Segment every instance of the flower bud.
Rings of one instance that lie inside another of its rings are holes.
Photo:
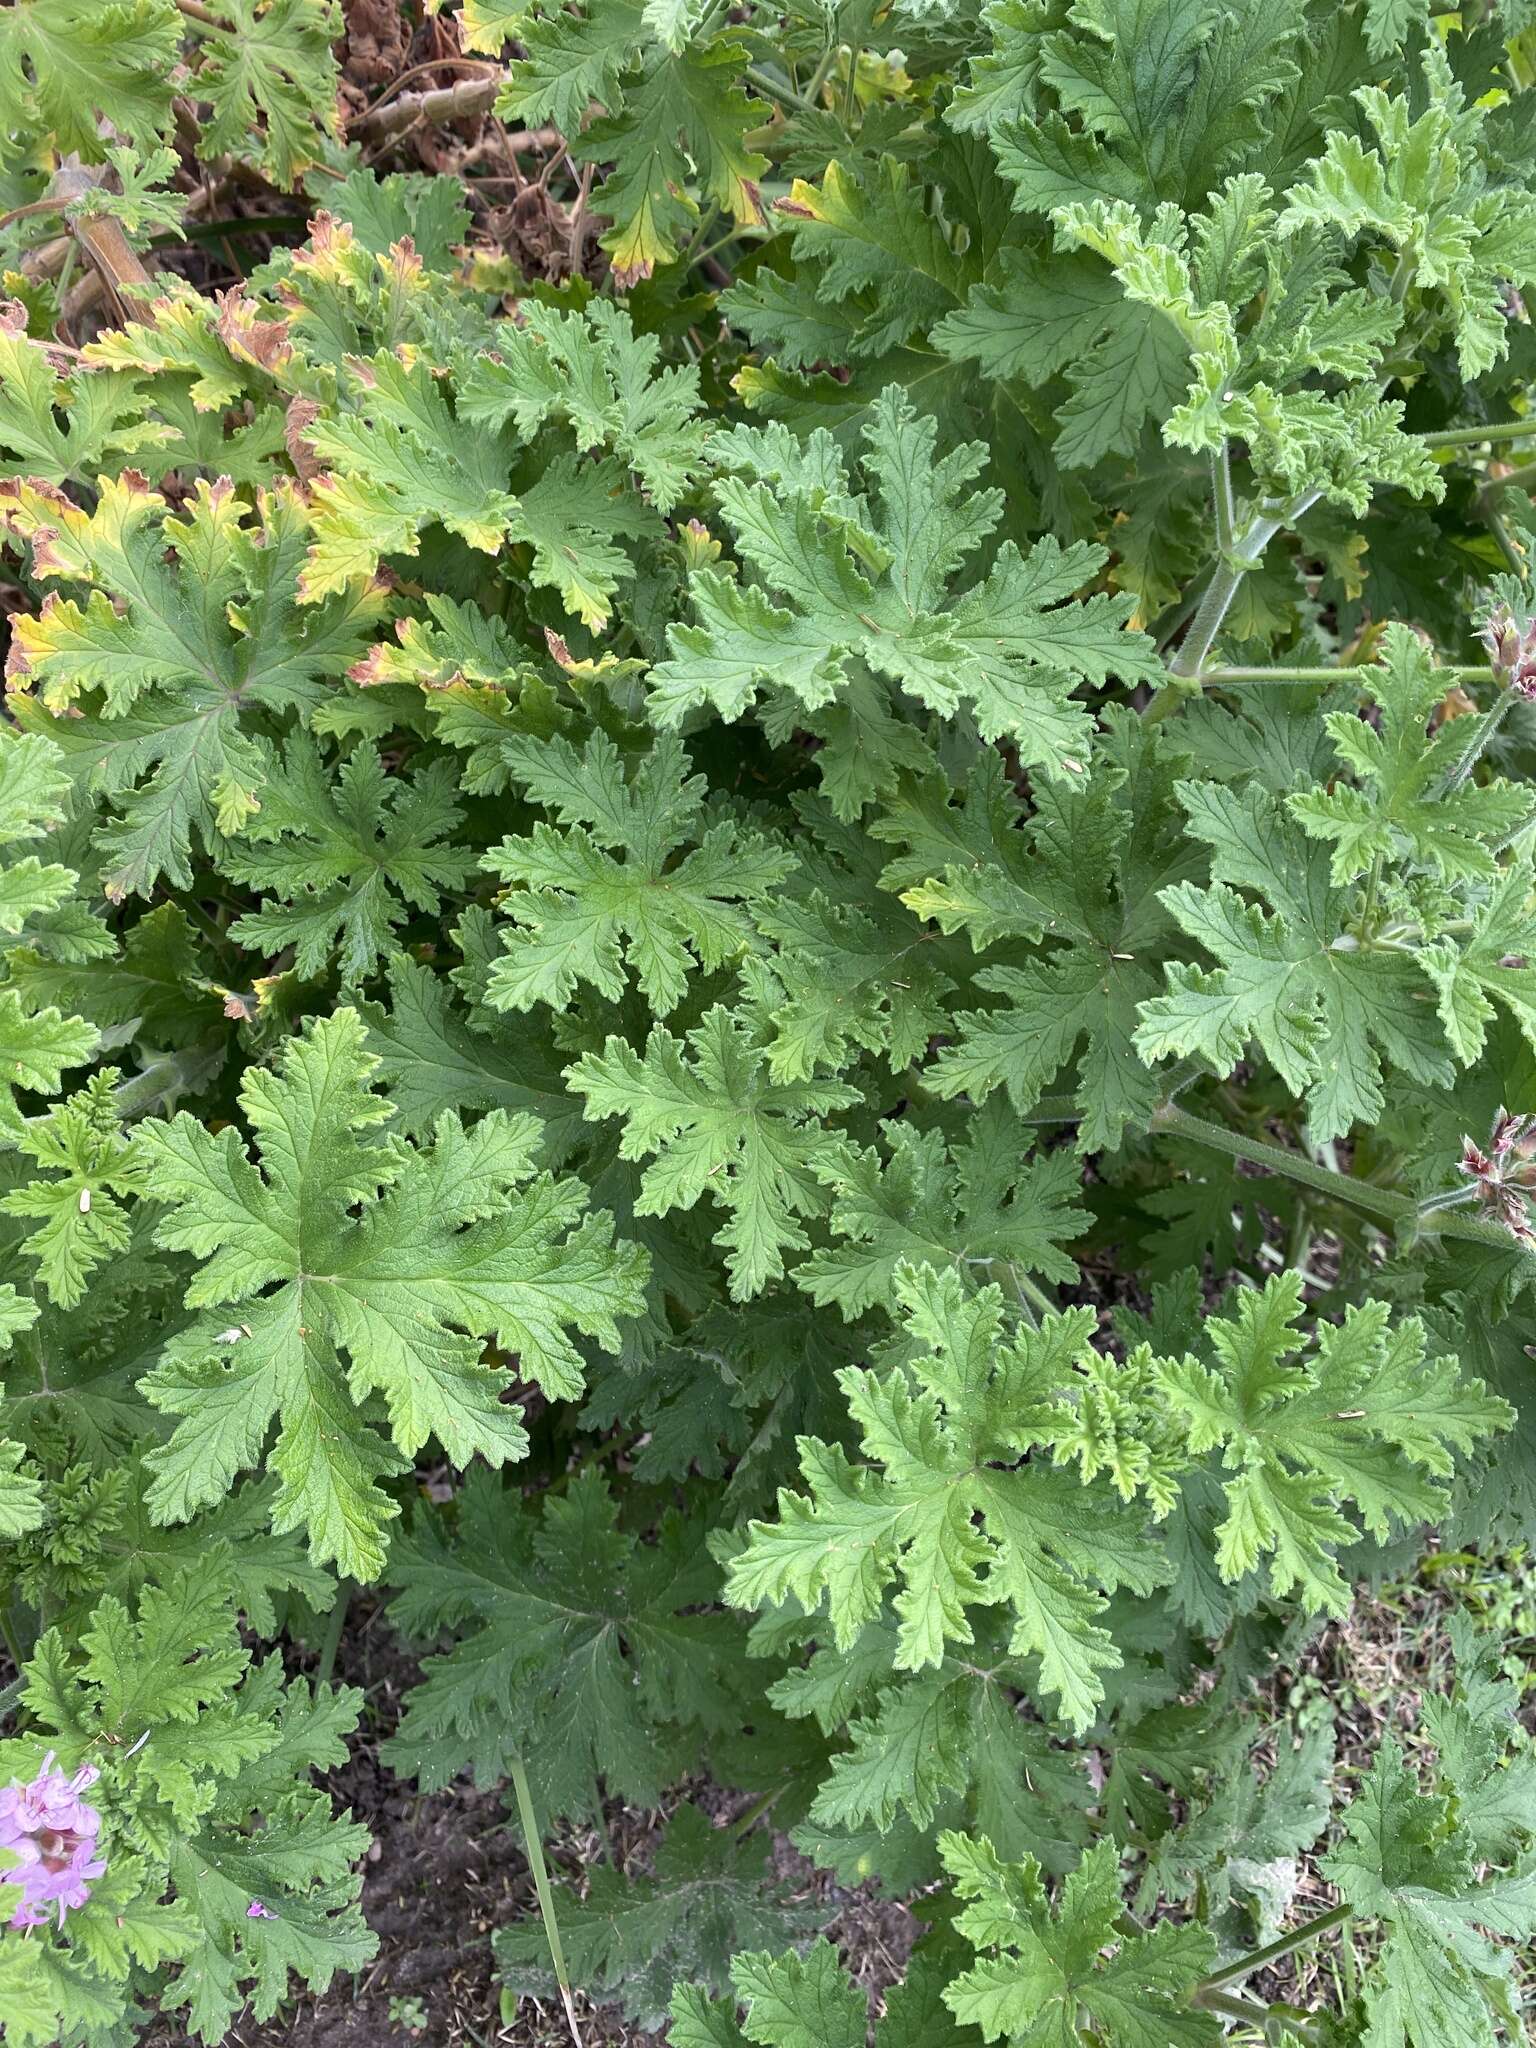
[[[1527,699],[1536,699],[1536,622],[1517,619],[1508,605],[1501,604],[1490,615],[1484,626],[1482,635],[1497,681]]]

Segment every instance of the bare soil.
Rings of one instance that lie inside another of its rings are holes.
[[[496,1792],[477,1792],[468,1781],[435,1795],[423,1796],[379,1762],[379,1748],[397,1725],[403,1696],[418,1679],[417,1667],[366,1594],[355,1595],[338,1651],[335,1679],[364,1689],[366,1704],[346,1764],[319,1780],[374,1836],[364,1869],[363,1912],[379,1941],[379,1954],[363,1972],[336,1980],[324,1995],[301,1995],[268,2022],[236,2021],[228,2048],[520,2048],[572,2048],[563,2010],[527,1998],[504,2024],[489,1937],[498,1926],[537,1915],[536,1899],[515,1816]],[[838,1887],[776,1834],[773,1861],[778,1875],[825,1905],[824,1927],[861,1983],[877,1996],[900,1978],[920,1925],[901,1903]],[[752,1802],[696,1780],[658,1810],[611,1805],[604,1814],[607,1838],[626,1873],[645,1871],[672,1807],[686,1796],[728,1825]],[[659,2038],[632,2025],[616,2008],[593,2006],[577,1989],[576,2001],[584,2048],[663,2048]],[[607,1853],[595,1834],[570,1830],[545,1843],[553,1874],[575,1883]],[[144,2048],[190,2048],[190,2037],[173,2015],[161,2015],[143,2036]],[[313,1671],[313,1653],[284,1644],[285,1660],[296,1674]]]

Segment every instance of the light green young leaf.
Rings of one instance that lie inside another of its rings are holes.
[[[1055,1398],[1076,1385],[1076,1360],[1089,1349],[1092,1315],[1079,1309],[1005,1336],[1002,1295],[995,1286],[968,1296],[956,1273],[904,1266],[894,1283],[915,1354],[910,1365],[883,1374],[853,1367],[838,1374],[869,1462],[854,1465],[837,1447],[807,1436],[799,1446],[807,1493],[780,1492],[776,1521],[752,1523],[749,1545],[731,1562],[726,1595],[737,1605],[758,1606],[794,1598],[810,1610],[826,1602],[835,1643],[844,1651],[883,1608],[886,1586],[899,1580],[897,1669],[916,1670],[942,1662],[945,1643],[973,1641],[967,1608],[1006,1603],[1013,1615],[1012,1654],[1040,1657],[1039,1689],[1057,1700],[1062,1719],[1081,1730],[1090,1724],[1119,1653],[1099,1620],[1109,1591],[1124,1583],[1143,1593],[1164,1579],[1167,1567],[1139,1517],[1096,1486],[1084,1486],[1023,1452],[1048,1441]]]
[[[1186,1997],[1214,1964],[1218,1946],[1208,1930],[1198,1925],[1164,1922],[1148,1933],[1126,1934],[1123,1925],[1118,1854],[1112,1841],[1101,1842],[1088,1852],[1063,1886],[1054,1915],[1033,1859],[1005,1866],[986,1841],[951,1831],[940,1837],[940,1850],[955,1888],[965,1903],[955,1926],[979,1952],[976,1963],[945,1987],[943,2000],[960,2022],[978,2027],[986,2041],[1006,2040],[1016,2048],[1053,2048],[1081,2038],[1078,2021],[1084,2012],[1107,2048],[1216,2048],[1223,2033],[1216,2015],[1189,2007]]]
[[[1436,671],[1422,642],[1405,626],[1394,625],[1384,634],[1381,664],[1349,672],[1379,716],[1332,710],[1325,719],[1339,761],[1357,778],[1354,785],[1336,779],[1328,787],[1299,792],[1288,799],[1288,807],[1310,837],[1332,843],[1331,881],[1340,886],[1367,872],[1373,862],[1409,860],[1445,881],[1492,876],[1499,870],[1490,846],[1507,843],[1532,811],[1532,794],[1506,781],[1453,780],[1467,742],[1455,719],[1446,719],[1430,730],[1431,715],[1445,699],[1446,678]]]
[[[1188,1358],[1160,1362],[1155,1373],[1196,1457],[1220,1449],[1228,1514],[1217,1531],[1216,1565],[1229,1582],[1267,1562],[1272,1589],[1279,1595],[1294,1594],[1307,1611],[1347,1612],[1351,1591],[1333,1553],[1355,1541],[1356,1530],[1340,1509],[1351,1505],[1378,1542],[1441,1513],[1455,1452],[1465,1454],[1514,1420],[1507,1403],[1486,1394],[1480,1381],[1462,1377],[1452,1357],[1427,1359],[1424,1328],[1413,1318],[1392,1327],[1386,1303],[1348,1309],[1341,1325],[1318,1324],[1315,1352],[1303,1355],[1300,1280],[1286,1273],[1238,1296],[1234,1315],[1207,1324],[1215,1367]]]
[[[120,1076],[115,1067],[96,1072],[73,1098],[19,1127],[12,1142],[43,1173],[0,1197],[0,1213],[40,1220],[21,1247],[38,1265],[38,1279],[56,1304],[69,1309],[81,1301],[87,1276],[106,1256],[128,1250],[131,1228],[125,1200],[143,1193],[143,1181],[121,1128],[114,1092]]]
[[[1184,783],[1179,789],[1193,835],[1210,845],[1213,882],[1204,889],[1186,881],[1163,892],[1162,900],[1182,929],[1216,958],[1214,971],[1177,961],[1166,966],[1167,992],[1142,1003],[1134,1043],[1144,1059],[1197,1055],[1228,1074],[1255,1039],[1291,1093],[1306,1097],[1310,1129],[1320,1139],[1342,1136],[1357,1123],[1375,1123],[1383,1106],[1383,1059],[1420,1082],[1444,1084],[1454,1072],[1432,1011],[1422,995],[1428,984],[1410,953],[1336,943],[1346,926],[1351,901],[1328,881],[1332,862],[1322,844],[1309,843],[1274,800],[1252,784],[1242,792],[1213,783]]]

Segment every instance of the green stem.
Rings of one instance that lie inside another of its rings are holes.
[[[9,1614],[4,1607],[0,1607],[0,1639],[8,1656],[19,1674],[24,1671],[25,1660],[11,1627]],[[16,1684],[19,1693],[23,1680],[18,1676]]]
[[[315,1677],[316,1686],[328,1684],[334,1670],[341,1637],[345,1624],[352,1594],[355,1589],[355,1581],[349,1578],[341,1581],[334,1597],[320,1651]]]
[[[1273,684],[1327,683],[1371,668],[1372,664],[1323,666],[1212,667],[1202,670],[1198,676],[1190,679],[1209,687],[1250,684]],[[1465,681],[1492,681],[1493,671],[1489,666],[1449,665],[1435,672],[1449,684]]]
[[[1033,1109],[1021,1116],[1020,1121],[1026,1124],[1074,1123],[1080,1120],[1081,1112],[1074,1097],[1066,1094],[1040,1096]]]
[[[784,1787],[780,1785],[764,1795],[752,1804],[732,1826],[731,1831],[734,1836],[740,1837],[748,1833],[758,1820],[771,1810],[782,1795]]]
[[[849,43],[849,68],[843,100],[841,122],[845,132],[851,135],[853,118],[857,107],[857,71],[862,49],[858,43]]]
[[[1488,711],[1467,721],[1473,729],[1463,751],[1446,777],[1440,792],[1441,797],[1449,796],[1465,784],[1482,754],[1499,730],[1515,700],[1512,692],[1506,690]]]
[[[533,1875],[540,1913],[574,2048],[584,2048],[576,2016],[538,1825],[525,1768],[520,1756],[514,1752],[511,1759],[511,1773],[528,1860]]]
[[[681,253],[679,275],[699,260],[699,249],[720,218],[720,209],[711,203],[704,211],[697,228]]]
[[[1479,492],[1477,500],[1477,511],[1493,536],[1509,568],[1517,576],[1523,575],[1524,564],[1520,551],[1516,545],[1505,522],[1484,492]]]
[[[1486,443],[1498,443],[1536,436],[1536,416],[1483,426],[1414,434],[1409,436],[1435,448],[1471,447]]]
[[[839,44],[834,40],[829,42],[805,90],[807,100],[813,105],[817,104],[819,95],[836,61]]]
[[[1166,1102],[1153,1114],[1150,1130],[1180,1136],[1288,1178],[1325,1196],[1357,1208],[1381,1222],[1394,1226],[1406,1221],[1416,1207],[1408,1197],[1377,1188],[1319,1165],[1302,1155],[1263,1140],[1251,1138],[1192,1114],[1173,1102]]]
[[[1236,517],[1231,477],[1229,445],[1224,439],[1219,449],[1212,454],[1212,481],[1218,553],[1223,555],[1234,546]]]
[[[1425,1213],[1411,1197],[1319,1165],[1299,1153],[1235,1132],[1194,1115],[1168,1100],[1154,1112],[1148,1129],[1180,1136],[1289,1179],[1339,1203],[1353,1207],[1393,1233],[1413,1238],[1428,1236],[1466,1241],[1513,1253],[1521,1249],[1509,1232],[1496,1224],[1452,1214]]]
[[[1529,490],[1536,487],[1536,461],[1516,467],[1500,478],[1491,478],[1483,488],[1488,493],[1509,488],[1520,490]]]
[[[1244,576],[1256,567],[1269,543],[1282,529],[1295,523],[1321,494],[1311,489],[1281,504],[1270,501],[1252,517],[1240,537],[1221,553],[1189,630],[1169,668],[1170,675],[1183,681],[1198,677]],[[1222,504],[1221,483],[1218,479],[1216,520],[1218,540],[1230,514]]]
[[[1164,610],[1147,628],[1159,653],[1163,653],[1179,631],[1193,615],[1196,602],[1190,598],[1182,598],[1174,604]]]
[[[814,112],[814,104],[792,87],[775,79],[760,67],[749,65],[745,72],[746,80],[763,95],[802,112]]]
[[[1344,1903],[1312,1919],[1261,1948],[1245,1955],[1204,1978],[1196,1991],[1203,1993],[1218,1989],[1278,1960],[1314,1938],[1344,1924],[1352,1917],[1353,1908]]]
[[[1321,2038],[1316,2029],[1305,2022],[1244,1999],[1229,1996],[1219,1991],[1194,1993],[1194,2001],[1200,2008],[1252,2026],[1269,2038],[1271,2025],[1277,2022],[1297,2039],[1309,2044],[1320,2043]]]
[[[1013,1284],[1022,1301],[1041,1314],[1051,1316],[1060,1314],[1059,1306],[1044,1289],[1034,1282],[1011,1261],[1006,1261]]]
[[[1376,901],[1384,864],[1383,854],[1378,850],[1373,859],[1368,873],[1359,923],[1359,928],[1362,944],[1368,944],[1372,938]]]
[[[1244,575],[1253,564],[1250,560],[1227,556],[1218,560],[1186,635],[1168,668],[1170,676],[1189,682],[1196,678],[1215,640]]]

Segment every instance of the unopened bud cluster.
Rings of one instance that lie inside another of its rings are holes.
[[[1482,634],[1497,681],[1526,699],[1536,699],[1536,622],[1518,620],[1508,605],[1499,605],[1488,618]]]
[[[1536,1248],[1536,1230],[1533,1226],[1527,1199],[1536,1191],[1536,1164],[1527,1150],[1536,1131],[1536,1116],[1518,1116],[1502,1109],[1496,1118],[1486,1148],[1465,1136],[1458,1169],[1474,1186],[1479,1204],[1501,1223],[1523,1244]]]

